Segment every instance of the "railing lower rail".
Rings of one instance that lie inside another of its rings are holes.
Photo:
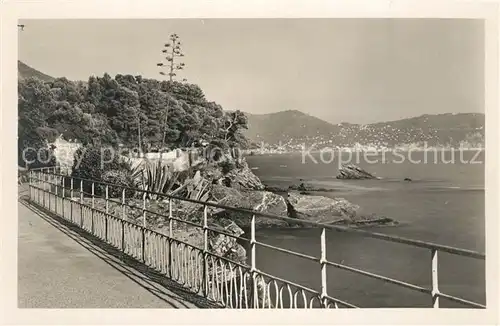
[[[441,297],[470,307],[485,308],[485,305],[462,298],[443,293],[439,290],[438,271],[438,251],[485,261],[485,255],[482,253],[389,235],[345,227],[305,221],[300,223],[321,228],[320,245],[321,257],[316,257],[274,246],[256,241],[255,217],[265,217],[297,223],[297,219],[272,215],[250,210],[224,206],[213,203],[193,200],[143,190],[124,187],[99,181],[72,177],[62,173],[59,168],[46,168],[29,172],[29,192],[30,200],[78,226],[93,235],[121,250],[126,254],[139,260],[196,293],[229,308],[340,308],[345,307],[358,308],[352,304],[331,296],[327,289],[327,275],[326,270],[328,266],[345,270],[419,292],[429,294],[432,307],[439,308]],[[326,229],[353,233],[361,236],[428,249],[430,253],[430,272],[432,276],[432,288],[425,288],[420,286],[327,260],[326,249]],[[234,238],[241,238],[208,225],[208,206],[252,215],[249,241],[250,245],[250,265],[239,263],[209,251],[208,231]],[[256,245],[265,247],[298,257],[316,262],[320,265],[321,289],[317,291],[293,282],[265,273],[256,267]],[[178,218],[173,215],[174,201],[183,201],[203,205],[203,223],[199,224]],[[175,238],[173,227],[173,222],[188,224],[202,229],[204,236],[203,246],[197,246]],[[126,190],[143,193],[142,226],[127,219],[127,208],[138,208],[126,203]],[[165,215],[146,209],[146,197],[149,193],[168,200],[169,214]],[[146,215],[155,215],[168,221],[168,235],[147,228]],[[110,199],[109,188],[121,189],[121,201]],[[110,202],[121,206],[121,214],[110,214],[109,209]],[[95,205],[95,198],[105,199],[105,210],[98,209]],[[96,185],[104,189],[104,197],[96,196]],[[83,192],[85,182],[92,192]],[[84,196],[91,199],[91,203],[85,203]],[[70,180],[69,190],[66,185],[65,178]]]

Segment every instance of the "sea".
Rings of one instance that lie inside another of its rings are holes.
[[[247,156],[247,161],[252,170],[266,185],[285,187],[303,182],[320,188],[333,188],[333,192],[315,193],[323,196],[344,198],[360,206],[360,213],[390,217],[400,223],[396,226],[372,227],[368,231],[388,234],[481,252],[485,252],[485,150],[467,151],[442,151],[364,154],[360,153],[296,153]],[[330,230],[326,234],[328,260],[423,287],[431,288],[431,250]],[[348,271],[329,266],[327,270],[327,290],[329,295],[360,307],[372,308],[409,307],[432,307],[432,300],[429,294],[419,292]],[[444,293],[485,304],[485,261],[440,252],[438,258],[439,290]],[[319,263],[296,257],[257,245],[256,264],[258,269],[272,275],[289,280],[316,290],[321,287],[321,267]],[[258,229],[256,235],[257,241],[319,257],[320,253],[320,229]],[[336,180],[340,163],[352,163],[377,176],[379,180]],[[439,305],[450,308],[468,308],[460,304],[442,298]]]

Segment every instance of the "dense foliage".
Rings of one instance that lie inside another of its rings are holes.
[[[141,150],[146,151],[163,146],[170,148],[181,148],[198,144],[202,140],[224,147],[231,146],[245,146],[247,142],[241,131],[247,128],[247,117],[240,111],[225,112],[217,103],[207,101],[202,91],[197,85],[177,82],[161,81],[128,75],[117,75],[114,79],[108,73],[101,77],[91,76],[87,82],[74,82],[62,77],[47,82],[36,78],[21,79],[18,86],[19,94],[19,153],[26,147],[44,147],[55,137],[62,134],[66,140],[74,139],[85,145],[108,145],[115,146],[122,144],[126,147],[139,148],[139,138]]]
[[[130,165],[127,161],[120,160],[119,156],[113,155],[111,151],[99,146],[90,145],[78,149],[75,154],[75,159],[72,168],[72,176],[77,180],[73,185],[73,189],[80,189],[80,185],[85,193],[91,194],[92,190],[92,182],[85,182],[81,185],[79,180],[101,180],[104,182],[116,184],[121,186],[133,188],[134,184],[133,176],[130,173]],[[110,187],[108,195],[111,197],[120,197],[122,189],[117,187]],[[94,190],[94,194],[103,197],[105,185],[99,184]],[[65,181],[65,187],[70,188],[71,186],[69,177]],[[131,196],[131,194],[126,195]]]

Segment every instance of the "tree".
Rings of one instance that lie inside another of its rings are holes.
[[[219,121],[220,121],[220,130],[222,134],[222,138],[229,144],[234,145],[240,144],[244,138],[241,133],[241,129],[247,129],[247,118],[243,112],[236,110],[238,111],[226,112]]]
[[[138,92],[134,91],[120,85],[115,94],[116,98],[113,98],[110,112],[115,113],[111,117],[111,125],[113,129],[117,131],[118,135],[124,142],[132,143],[139,141],[139,137],[136,137],[140,128],[139,126],[140,118],[142,115],[140,111],[140,105]],[[139,144],[139,149],[141,148],[141,144]]]
[[[165,58],[167,61],[166,67],[168,68],[169,72],[166,74],[162,71],[160,71],[161,76],[162,75],[169,75],[169,80],[171,83],[176,75],[176,71],[183,70],[185,65],[185,64],[181,62],[177,63],[176,59],[184,56],[181,50],[181,43],[178,35],[174,33],[169,36],[170,42],[166,43],[162,52],[166,55]],[[161,62],[156,65],[163,68],[165,64]]]
[[[48,144],[61,134],[67,140],[74,139],[84,144],[104,146],[108,145],[115,146],[121,143],[128,147],[139,145],[140,150],[145,147],[181,147],[199,144],[201,139],[209,143],[220,144],[224,147],[243,144],[246,140],[241,131],[246,127],[246,118],[241,111],[224,112],[220,105],[207,101],[203,92],[197,85],[143,78],[140,76],[118,75],[113,79],[108,73],[101,77],[91,76],[87,83],[74,82],[61,77],[48,83],[32,77],[18,81],[18,103],[19,109],[18,148],[20,153],[27,147],[48,148]],[[168,108],[168,124],[163,124],[164,114]]]
[[[18,84],[18,163],[24,166],[27,161],[31,162],[30,167],[50,166],[54,162],[46,156],[51,154],[48,145],[48,140],[53,140],[54,135],[57,133],[54,129],[50,128],[47,122],[47,116],[54,108],[55,102],[49,86],[42,81],[36,78],[29,78],[22,81]],[[36,154],[41,152],[43,155]]]
[[[163,71],[160,71],[160,75],[164,75],[168,75],[170,83],[172,83],[176,75],[176,71],[183,70],[186,65],[182,62],[177,63],[176,59],[184,56],[181,50],[181,42],[179,41],[179,37],[175,32],[169,36],[170,42],[164,44],[164,49],[161,51],[166,55],[165,58],[168,62],[166,66],[165,66],[163,62],[158,63],[157,66],[161,68],[164,67],[168,67],[169,72],[167,74]],[[167,127],[169,108],[170,104],[170,100],[168,97],[167,104],[165,110],[165,114],[164,123],[163,130],[164,128],[162,143],[162,148],[164,147],[167,135]],[[183,79],[184,83],[187,79]]]

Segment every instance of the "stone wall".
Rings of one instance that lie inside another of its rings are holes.
[[[63,168],[67,168],[70,174],[71,173],[71,169],[73,165],[75,152],[82,146],[81,143],[71,140],[68,141],[63,139],[61,134],[53,143],[49,144],[55,147],[54,152],[55,157],[59,165]]]

